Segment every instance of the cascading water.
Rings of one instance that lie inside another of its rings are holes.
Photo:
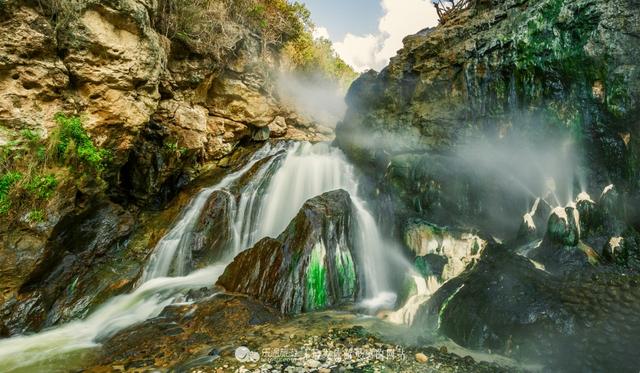
[[[357,240],[362,254],[360,266],[364,276],[365,297],[379,300],[374,305],[390,307],[395,303],[391,275],[394,265],[405,265],[400,255],[391,245],[384,240],[371,213],[367,209],[365,203],[358,195],[358,183],[353,166],[349,164],[342,152],[338,149],[322,143],[318,144],[301,143],[294,145],[273,177],[264,196],[264,202],[258,214],[257,234],[247,244],[255,244],[255,239],[267,236],[275,237],[285,229],[287,225],[307,200],[330,190],[343,189],[349,193],[356,211],[358,230]]]
[[[184,291],[212,285],[223,272],[227,263],[215,264],[185,276],[186,258],[190,257],[190,233],[208,197],[216,190],[227,188],[241,177],[263,158],[285,149],[283,144],[273,148],[268,144],[257,152],[243,168],[228,175],[217,185],[201,190],[185,209],[170,231],[157,244],[141,277],[139,288],[129,294],[115,297],[100,307],[85,320],[71,322],[60,327],[29,336],[19,336],[0,341],[0,371],[4,372],[21,370],[27,372],[37,369],[50,371],[55,369],[48,365],[48,361],[54,361],[64,354],[95,347],[98,341],[127,327],[158,315],[164,307],[176,301]],[[168,275],[177,276],[169,279]]]
[[[186,273],[188,261],[190,257],[191,237],[189,233],[193,228],[202,211],[207,200],[214,191],[228,188],[252,168],[258,162],[268,156],[276,154],[280,151],[284,150],[285,144],[284,143],[272,148],[269,143],[256,152],[248,163],[241,169],[229,175],[216,185],[202,190],[192,200],[186,208],[181,217],[168,233],[158,242],[141,278],[142,283],[158,277],[172,276],[181,276]],[[239,242],[231,242],[230,246],[238,246]],[[241,199],[246,200],[243,194]]]
[[[366,208],[365,202],[358,197],[358,183],[353,168],[339,150],[326,144],[280,143],[276,146],[266,145],[256,153],[244,167],[226,177],[216,185],[202,190],[193,198],[171,229],[157,244],[144,270],[136,290],[129,294],[115,297],[100,307],[87,318],[30,336],[19,336],[0,341],[0,371],[31,371],[36,368],[53,371],[52,362],[67,354],[74,353],[95,347],[101,340],[129,326],[156,316],[169,304],[182,300],[186,290],[213,285],[233,256],[266,236],[277,236],[295,215],[306,200],[328,191],[342,188],[350,193],[356,213],[358,232],[358,240],[364,283],[364,295],[372,307],[393,306],[395,301],[391,276],[392,265],[402,263],[401,255],[385,242],[372,216]],[[217,190],[228,190],[237,195],[235,209],[229,217],[233,222],[233,236],[227,246],[226,259],[186,275],[190,267],[192,231],[209,197]],[[247,175],[251,177],[245,184],[235,185]],[[257,167],[254,174],[248,173]]]

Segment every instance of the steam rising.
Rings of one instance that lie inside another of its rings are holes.
[[[292,108],[298,113],[324,127],[335,128],[337,122],[342,119],[346,110],[346,105],[344,99],[345,91],[338,83],[318,74],[280,73],[277,80],[277,92],[284,106]]]
[[[346,134],[348,144],[374,155],[379,168],[386,168],[387,175],[394,174],[406,179],[407,185],[423,187],[415,192],[415,199],[419,200],[426,217],[433,222],[448,225],[470,223],[468,216],[474,216],[473,225],[489,233],[507,238],[516,232],[522,222],[523,215],[530,212],[536,200],[540,198],[552,207],[565,206],[575,201],[578,195],[586,196],[588,192],[586,186],[587,172],[575,143],[569,138],[556,137],[534,138],[530,134],[514,132],[505,137],[479,136],[454,146],[445,144],[455,142],[443,136],[439,141],[423,137],[415,127],[409,127],[410,134],[386,133],[372,135],[362,128],[340,131],[339,142],[344,143]]]

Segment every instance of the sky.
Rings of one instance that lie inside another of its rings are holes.
[[[370,69],[381,70],[402,46],[402,39],[406,36],[417,32],[425,28],[437,25],[437,16],[431,0],[302,0],[311,12],[312,19],[316,26],[314,36],[328,38],[333,42],[334,48],[341,58],[356,70],[360,72]]]

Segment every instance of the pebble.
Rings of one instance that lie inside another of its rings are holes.
[[[309,359],[305,364],[306,367],[313,368],[317,368],[320,366],[320,362],[316,360],[313,359]]]
[[[421,353],[417,353],[415,356],[416,361],[423,364],[428,362],[428,358],[425,354]]]

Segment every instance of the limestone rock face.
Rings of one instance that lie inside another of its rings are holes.
[[[23,215],[11,220],[0,216],[0,314],[0,334],[12,334],[36,330],[78,316],[107,293],[114,294],[129,286],[143,256],[116,263],[125,250],[119,245],[144,224],[138,224],[140,210],[163,209],[204,169],[235,166],[236,154],[270,138],[318,141],[330,139],[332,134],[299,117],[278,100],[270,72],[279,68],[279,52],[271,47],[263,48],[263,41],[244,26],[227,19],[223,55],[214,56],[178,40],[171,41],[157,30],[153,21],[159,4],[154,0],[64,1],[70,7],[79,6],[64,17],[53,17],[47,7],[48,2],[8,0],[0,2],[0,130],[0,147],[21,138],[21,130],[29,129],[46,139],[58,128],[53,116],[59,112],[80,117],[93,143],[110,153],[108,165],[101,176],[105,183],[94,183],[89,176],[56,170],[58,186],[56,194],[42,207],[46,220],[32,224]],[[63,225],[78,225],[72,252],[54,242],[68,240],[71,228]],[[105,268],[112,265],[122,270],[123,280]],[[203,221],[203,231],[218,226],[212,221]],[[78,221],[78,216],[94,223],[92,228]],[[94,244],[94,233],[105,239]],[[117,283],[105,285],[108,279]]]
[[[436,275],[444,282],[459,275],[475,259],[479,258],[482,251],[486,245],[486,241],[471,233],[457,232],[420,221],[414,221],[406,225],[404,240],[407,247],[415,254],[417,263],[425,267],[425,275]]]
[[[378,183],[380,190],[394,196],[396,204],[402,204],[408,214],[437,214],[444,204],[453,216],[438,223],[457,225],[455,220],[463,210],[469,223],[476,226],[487,218],[487,197],[493,197],[469,181],[456,179],[456,166],[441,160],[482,139],[493,144],[500,144],[518,135],[535,144],[545,144],[556,138],[569,138],[586,156],[589,191],[613,182],[630,195],[637,195],[639,175],[640,133],[636,124],[640,106],[640,42],[636,36],[640,31],[640,12],[635,0],[595,1],[546,0],[542,1],[510,0],[464,12],[441,27],[425,30],[404,39],[404,47],[380,73],[368,72],[352,85],[347,97],[349,109],[336,131],[337,141],[346,154],[367,170]],[[459,196],[479,194],[482,198],[472,198],[472,209],[464,209],[469,202]],[[519,199],[510,201],[511,205],[528,203]]]
[[[238,255],[221,276],[217,284],[229,291],[245,293],[274,306],[286,314],[319,310],[355,300],[359,290],[354,245],[351,235],[355,220],[352,214],[351,201],[347,192],[341,190],[326,193],[307,201],[300,211],[285,230],[277,239],[267,238],[260,241],[253,247]]]
[[[106,145],[117,150],[130,150],[137,133],[155,111],[159,97],[158,86],[161,74],[166,64],[167,56],[160,43],[160,38],[150,26],[150,21],[145,7],[134,1],[119,1],[121,9],[117,10],[103,5],[86,9],[76,21],[61,35],[62,47],[66,52],[63,60],[75,82],[74,90],[87,116],[86,121],[87,126],[96,136],[98,145]]]
[[[7,141],[5,129],[9,128],[36,127],[52,121],[53,116],[63,105],[62,91],[69,85],[69,71],[57,55],[58,44],[54,31],[47,18],[29,7],[17,7],[10,16],[0,13],[0,32],[4,35],[0,44],[0,113],[0,122],[4,128],[0,133],[0,144],[4,145]]]
[[[271,71],[280,68],[278,50],[263,49],[261,39],[243,27],[228,20],[225,50],[228,55],[210,56],[179,41],[172,42],[155,30],[151,20],[156,11],[154,1],[117,0],[106,2],[84,2],[65,27],[56,27],[38,5],[31,7],[15,0],[0,3],[0,31],[6,36],[0,45],[0,125],[0,144],[6,143],[12,134],[26,127],[47,136],[56,127],[53,117],[56,112],[79,113],[94,142],[113,153],[111,182],[116,183],[113,193],[125,193],[131,182],[117,172],[126,163],[145,163],[145,167],[154,167],[133,150],[149,139],[148,132],[154,132],[157,145],[174,149],[173,160],[164,159],[171,167],[164,167],[174,179],[181,176],[183,164],[187,169],[209,161],[220,160],[235,150],[242,140],[263,141],[270,138],[294,138],[300,140],[318,141],[331,139],[332,133],[286,108],[278,99]],[[269,131],[257,129],[269,126]]]

